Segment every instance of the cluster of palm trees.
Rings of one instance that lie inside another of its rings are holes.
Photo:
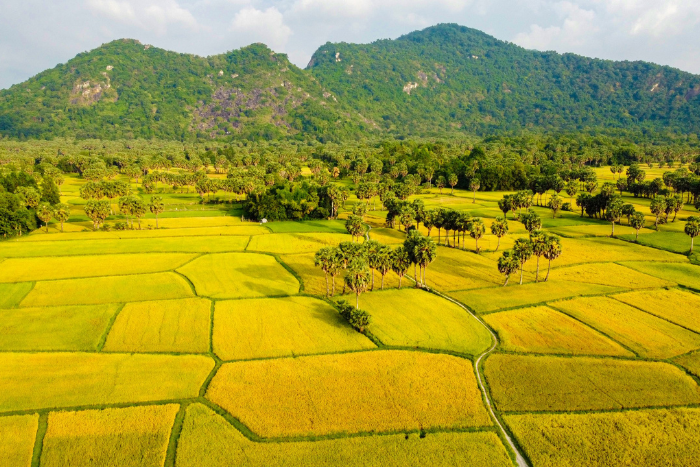
[[[557,236],[549,234],[541,230],[541,222],[537,221],[535,213],[531,212],[521,215],[521,219],[527,216],[524,223],[530,234],[529,238],[520,238],[516,240],[512,249],[504,252],[497,262],[499,272],[505,275],[505,281],[503,287],[507,286],[511,275],[520,269],[520,286],[523,282],[523,276],[524,264],[533,256],[537,258],[535,282],[539,282],[540,262],[540,258],[544,257],[548,262],[548,269],[544,281],[548,280],[551,269],[551,262],[559,257],[562,252],[561,240]]]
[[[47,202],[41,202],[36,207],[36,213],[38,218],[45,224],[46,232],[48,232],[48,224],[51,220],[55,219],[59,221],[61,225],[61,232],[63,232],[63,226],[70,216],[70,206],[64,203],[60,203],[53,205]]]
[[[336,247],[326,246],[315,253],[314,264],[322,269],[325,275],[326,287],[326,296],[334,296],[336,288],[335,279],[340,273],[344,272],[343,294],[348,288],[356,294],[356,308],[359,308],[359,296],[368,290],[374,290],[376,271],[381,275],[381,287],[383,291],[385,278],[389,272],[395,272],[399,278],[399,289],[403,279],[412,264],[414,267],[414,279],[417,287],[425,287],[425,273],[428,265],[437,258],[437,246],[431,238],[423,236],[417,230],[412,230],[407,237],[402,245],[394,248],[374,240],[368,240],[361,243],[353,242],[342,242]]]
[[[126,227],[134,229],[133,220],[137,220],[139,230],[141,226],[140,221],[148,210],[155,215],[156,221],[156,228],[158,228],[158,215],[164,211],[165,207],[162,196],[152,196],[148,203],[144,202],[139,196],[131,195],[120,197],[118,203],[121,213],[125,215],[127,222]],[[111,213],[111,203],[106,200],[101,200],[89,199],[84,208],[86,214],[93,223],[93,230],[98,230]]]

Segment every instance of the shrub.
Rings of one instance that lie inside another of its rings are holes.
[[[572,206],[570,202],[564,202],[562,206],[562,211],[566,211],[570,212],[573,211]]]
[[[340,315],[355,329],[360,333],[364,333],[365,328],[370,324],[370,314],[363,310],[357,309],[343,299],[336,302]]]

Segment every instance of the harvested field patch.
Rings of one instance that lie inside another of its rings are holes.
[[[256,251],[280,254],[290,254],[308,252],[315,252],[325,246],[335,246],[344,241],[351,241],[350,235],[339,233],[312,233],[286,233],[271,235],[261,235],[252,237],[246,251]]]
[[[450,356],[406,351],[372,351],[357,353],[231,363],[222,366],[209,387],[207,397],[228,411],[254,432],[265,437],[305,436],[349,432],[374,432],[439,427],[467,428],[492,425],[483,404],[470,361]]]
[[[104,351],[205,353],[209,351],[210,317],[211,301],[199,298],[188,298],[190,299],[168,300],[128,303],[119,314],[109,333],[104,349]]]
[[[198,295],[216,298],[239,298],[258,297],[296,294],[299,290],[299,284],[296,278],[289,272],[272,256],[260,254],[242,253],[228,253],[224,254],[204,255],[178,270],[190,279],[195,286]]]
[[[17,241],[24,242],[49,241],[80,240],[128,239],[175,237],[202,236],[246,236],[268,234],[271,232],[266,228],[258,225],[240,224],[233,226],[209,227],[171,228],[132,230],[121,231],[115,230],[107,232],[103,231],[91,232],[82,232],[46,234],[39,234],[22,237]]]
[[[667,363],[581,357],[561,357],[494,354],[487,359],[485,366],[485,374],[498,409],[502,411],[563,411],[617,409],[627,408],[695,404],[700,402],[700,389],[693,379],[676,367]]]
[[[69,407],[100,404],[156,401],[196,397],[202,384],[214,365],[212,358],[201,356],[142,355],[80,353],[52,353],[0,353],[0,412],[60,407]]]
[[[38,415],[24,415],[18,416],[0,417],[0,467],[30,467],[32,459],[36,434],[38,427]]]
[[[572,467],[577,466],[600,467],[630,465],[683,467],[697,465],[700,454],[700,409],[678,408],[674,409],[640,410],[610,413],[580,414],[540,414],[506,415],[505,420],[534,465],[545,467]]]
[[[337,311],[324,301],[307,297],[290,297],[286,298],[222,301],[215,304],[214,351],[223,360],[236,360],[324,353],[375,348],[374,344],[363,335],[356,332],[342,319]]]
[[[510,467],[512,463],[498,436],[493,432],[459,433],[429,433],[423,440],[416,434],[356,437],[316,441],[265,443],[252,443],[220,416],[201,404],[192,404],[187,409],[182,432],[178,444],[176,467],[227,467],[231,466],[252,467],[265,467],[279,465],[295,467],[342,465],[349,467],[376,467],[379,461],[383,467],[408,467],[470,465],[482,467]]]
[[[511,284],[505,287],[496,287],[454,292],[449,292],[450,296],[465,304],[478,313],[485,313],[501,309],[541,303],[546,300],[554,300],[583,295],[605,294],[620,291],[620,289],[601,285],[553,280],[536,283],[525,283],[521,286],[517,284],[516,277],[511,277]]]
[[[676,285],[675,283],[654,277],[614,263],[593,263],[555,269],[552,273],[559,280],[598,284],[607,286],[632,289],[639,288],[657,288]]]
[[[317,220],[313,221],[282,221],[268,222],[265,226],[275,233],[303,233],[308,232],[347,233],[343,221],[333,220]]]
[[[641,272],[647,274],[680,284],[686,287],[692,288],[696,290],[700,290],[700,266],[689,264],[672,264],[648,262],[625,262],[624,265]]]
[[[153,273],[172,270],[191,260],[196,255],[180,253],[158,253],[156,254],[128,254],[85,256],[62,257],[26,258],[11,258],[4,261],[0,270],[0,282],[42,281],[47,280],[103,276]]]
[[[404,289],[365,294],[362,298],[362,307],[371,314],[372,321],[369,329],[384,345],[418,347],[452,351],[472,355],[480,354],[491,346],[492,338],[487,329],[465,310],[441,297],[415,289]]]
[[[633,292],[615,295],[613,298],[641,309],[649,313],[685,327],[694,331],[700,332],[700,295],[676,289],[660,289],[658,290]]]
[[[438,247],[437,259],[428,266],[426,273],[426,281],[429,286],[443,291],[464,290],[503,284],[502,280],[494,262],[480,255],[447,247]],[[413,276],[413,268],[409,268],[408,273]]]
[[[34,284],[30,282],[25,283],[20,283],[6,284],[0,283],[0,308],[9,308],[17,306],[33,288]]]
[[[94,304],[114,303],[147,300],[158,300],[189,297],[193,295],[191,288],[185,279],[171,271],[163,273],[71,279],[42,282],[38,282],[34,288],[21,303],[22,307]]]
[[[249,240],[248,236],[220,236],[177,237],[130,239],[109,239],[101,240],[93,239],[66,241],[4,242],[0,243],[0,257],[12,258],[28,257],[69,256],[132,253],[169,253],[173,252],[192,253],[206,253],[236,251],[243,251]]]
[[[634,357],[632,353],[599,333],[568,316],[545,306],[525,308],[485,315],[484,319],[497,333],[503,350],[518,352],[523,352],[580,355],[604,355]]]
[[[613,299],[605,297],[590,297],[552,303],[553,307],[564,312],[602,332],[631,349],[642,357],[665,359],[679,355],[700,347],[700,335],[697,334]]]
[[[105,331],[111,319],[121,306],[117,304],[91,306],[68,306],[29,308],[0,309],[0,350],[6,351],[13,350],[97,350],[102,335]]]
[[[54,412],[49,414],[48,426],[43,445],[41,465],[47,467],[60,467],[68,465],[79,465],[139,467],[160,467],[164,463],[171,430],[179,404],[164,405],[70,412]]]

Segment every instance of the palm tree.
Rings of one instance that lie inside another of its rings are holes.
[[[340,271],[345,267],[343,254],[339,247],[333,247],[330,257],[328,272],[331,276],[332,282],[332,287],[331,296],[334,296],[335,292],[335,278]]]
[[[425,274],[427,267],[427,265],[434,261],[437,256],[437,247],[432,238],[420,236],[417,241],[414,247],[414,254],[416,261],[420,267],[421,271],[420,278],[421,286],[425,288]]]
[[[557,194],[553,194],[555,195],[551,196],[548,204],[553,213],[553,218],[556,218],[556,216],[563,204],[563,199]]]
[[[354,215],[348,217],[345,224],[346,230],[351,234],[353,242],[363,234],[365,230],[363,222],[361,217]]]
[[[455,173],[450,173],[449,175],[448,173],[447,181],[448,183],[451,187],[451,196],[453,193],[454,187],[458,182],[458,177]]]
[[[645,217],[643,213],[639,212],[636,212],[630,216],[630,226],[636,230],[636,234],[635,241],[638,241],[639,230],[644,227],[645,223]]]
[[[472,192],[473,190],[473,203],[475,203],[475,197],[476,191],[478,191],[480,187],[480,180],[477,178],[473,178],[470,182],[469,187]]]
[[[499,216],[492,222],[491,229],[491,233],[497,237],[497,245],[496,252],[500,246],[500,239],[507,234],[509,229],[507,221],[504,217]]]
[[[691,244],[690,253],[694,252],[693,251],[694,245],[694,238],[700,234],[700,217],[690,216],[687,220],[686,224],[684,228],[684,232],[691,238]]]
[[[382,246],[378,241],[374,240],[369,240],[363,244],[365,248],[366,252],[366,256],[368,260],[368,264],[371,272],[371,290],[374,291],[374,272],[377,268],[379,263],[378,260],[378,253]]]
[[[520,265],[520,263],[518,259],[512,251],[504,251],[501,256],[498,260],[498,269],[506,278],[503,287],[507,286],[511,274],[517,271]]]
[[[60,203],[55,206],[54,215],[56,219],[60,222],[61,226],[61,232],[63,232],[63,226],[64,222],[68,220],[70,216],[70,206],[64,203]]]
[[[535,231],[540,230],[542,226],[542,222],[540,217],[532,210],[527,210],[529,211],[525,213],[520,216],[520,220],[523,224],[526,229],[529,233],[531,237]]]
[[[356,295],[356,309],[359,309],[359,296],[367,290],[370,280],[370,272],[366,261],[362,258],[354,258],[348,265],[345,277],[345,283]]]
[[[415,248],[421,236],[417,230],[411,230],[408,234],[404,242],[403,247],[408,256],[409,261],[414,265],[414,278],[416,287],[420,287],[417,270],[418,261],[415,254]]]
[[[37,216],[43,221],[45,225],[46,231],[48,234],[48,222],[53,218],[54,214],[54,210],[50,204],[46,202],[42,202],[37,206],[36,211]]]
[[[650,205],[650,209],[651,213],[655,215],[655,223],[654,225],[656,230],[658,230],[658,225],[659,219],[661,214],[665,213],[667,206],[667,201],[665,196],[657,196],[651,200]]]
[[[551,268],[551,262],[556,259],[561,255],[562,251],[562,247],[561,242],[559,238],[553,235],[547,235],[546,246],[544,256],[548,261],[548,269],[547,274],[544,281],[548,281],[549,276]]]
[[[480,218],[476,218],[472,220],[469,230],[470,235],[475,241],[475,252],[479,254],[478,240],[484,236],[485,230],[485,226],[483,220]]]
[[[139,225],[139,231],[141,228],[140,221],[141,217],[145,214],[147,208],[146,205],[140,197],[136,196],[131,196],[131,205],[132,215],[136,218]]]
[[[162,197],[158,196],[152,196],[150,201],[148,205],[149,211],[155,215],[156,223],[156,228],[159,228],[158,221],[158,215],[163,212],[165,208]]]
[[[548,235],[544,232],[538,231],[533,234],[531,238],[532,248],[532,252],[536,257],[536,278],[535,282],[538,283],[539,271],[539,267],[540,257],[543,256],[547,248]]]
[[[615,222],[619,222],[623,214],[623,206],[624,204],[622,200],[619,196],[614,196],[608,200],[606,208],[606,216],[607,220],[611,222],[612,228],[611,237],[614,237],[614,232]]]
[[[513,252],[518,260],[520,264],[520,285],[522,285],[523,279],[523,275],[524,265],[527,260],[532,256],[533,252],[533,248],[532,243],[529,239],[520,238],[515,241]]]
[[[392,266],[393,262],[392,254],[393,250],[388,245],[382,245],[376,253],[375,268],[380,272],[381,276],[381,291],[384,287],[384,280],[387,273],[392,270]]]
[[[320,267],[324,273],[325,277],[326,289],[326,296],[330,295],[329,294],[329,284],[328,279],[329,271],[331,267],[333,248],[331,247],[323,247],[315,253],[314,260],[314,265]]]
[[[408,253],[403,245],[397,247],[393,250],[391,258],[392,262],[391,268],[399,277],[399,290],[402,284],[402,279],[410,266],[411,260]]]

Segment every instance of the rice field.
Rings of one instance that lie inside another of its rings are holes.
[[[615,409],[700,404],[700,388],[694,380],[677,367],[666,363],[584,357],[533,356],[496,354],[486,359],[485,374],[498,409],[505,412],[606,410]]]
[[[117,317],[107,337],[104,350],[112,352],[158,352],[203,353],[208,352],[209,346],[211,304],[209,300],[198,298],[151,301],[126,304]]]
[[[571,467],[584,465],[592,467],[604,467],[616,465],[673,466],[697,466],[700,455],[700,408],[678,408],[674,409],[641,410],[607,413],[577,414],[536,414],[506,415],[504,419],[535,466],[547,467]]]
[[[319,354],[344,351],[371,349],[376,347],[371,341],[351,328],[340,316],[338,312],[326,302],[311,297],[289,297],[277,299],[260,299],[220,301],[215,304],[213,341],[215,353],[223,360],[242,360],[259,358],[282,357],[309,354]]]
[[[38,282],[28,295],[21,301],[20,306],[25,307],[57,306],[64,305],[83,305],[127,302],[149,300],[160,300],[190,297],[194,294],[188,282],[180,275],[170,272],[163,273],[72,279]]]
[[[25,283],[0,283],[0,308],[11,308],[17,306],[32,289],[35,285],[30,282]]]
[[[122,306],[112,304],[110,305],[84,306],[69,306],[26,308],[0,309],[0,350],[4,351],[43,350],[60,350],[93,351],[98,350],[101,338],[107,329],[109,322]]]
[[[486,467],[508,467],[512,465],[508,454],[497,435],[492,431],[480,432],[429,433],[424,439],[415,433],[408,435],[403,434],[353,437],[328,440],[268,443],[251,442],[235,429],[224,419],[201,404],[193,404],[188,407],[178,445],[176,467],[228,467],[234,465],[244,467],[264,467],[279,465],[293,467],[331,465],[342,465],[352,467],[374,467],[380,459],[383,466],[404,467],[475,465]]]
[[[644,261],[640,262],[628,262],[622,263],[626,266],[641,272],[647,274],[666,280],[675,282],[681,285],[695,290],[700,291],[700,266],[689,264],[668,264]]]
[[[462,308],[438,296],[416,289],[385,291],[381,293],[367,294],[362,301],[362,306],[373,316],[369,330],[385,345],[392,346],[446,350],[469,355],[479,355],[493,344],[490,334],[478,321]]]
[[[23,242],[81,240],[130,239],[179,237],[218,236],[245,236],[269,234],[270,230],[262,226],[246,224],[238,224],[231,226],[193,227],[173,228],[163,228],[162,223],[166,220],[159,220],[160,228],[156,229],[129,230],[121,231],[114,230],[107,232],[103,231],[93,232],[58,232],[47,234],[39,231],[35,234],[22,237],[16,241]]]
[[[503,350],[515,352],[572,355],[589,355],[634,357],[634,354],[582,323],[564,314],[545,306],[518,309],[489,314],[482,319],[497,332]]]
[[[26,415],[0,417],[0,467],[30,467],[32,459],[35,440],[38,427],[38,414]]]
[[[404,351],[372,351],[368,352],[231,363],[224,364],[212,381],[207,392],[207,398],[225,409],[260,437],[306,436],[362,432],[398,431],[437,428],[463,428],[491,426],[491,421],[484,407],[470,361],[450,356]]]
[[[44,353],[0,353],[0,412],[106,404],[117,404],[169,400],[196,397],[202,384],[214,365],[213,359],[201,356],[146,355],[48,352]]]
[[[246,251],[259,252],[266,252],[278,254],[289,254],[309,252],[315,252],[325,246],[335,246],[344,241],[350,241],[351,237],[346,233],[324,233],[311,232],[307,233],[283,233],[272,236],[266,235],[260,235],[251,237],[250,244],[247,246]]]
[[[648,288],[658,288],[677,285],[675,283],[639,272],[624,266],[613,263],[591,263],[575,266],[559,268],[555,269],[553,273],[558,280],[588,283],[629,289]]]
[[[564,301],[554,302],[552,306],[589,325],[629,348],[642,357],[664,359],[680,355],[700,347],[700,335],[611,298],[603,297],[590,297]]]
[[[660,289],[656,290],[635,292],[613,295],[612,298],[679,325],[696,332],[700,333],[700,295],[678,289]]]
[[[700,378],[700,350],[692,353],[680,356],[674,360],[674,362],[684,367],[691,373]]]
[[[290,295],[298,293],[300,285],[295,277],[282,266],[273,256],[261,254],[241,253],[228,253],[207,255],[197,258],[177,271],[186,276],[194,285],[197,295],[216,299],[262,297],[269,296]]]
[[[179,404],[163,405],[69,412],[53,412],[48,417],[48,429],[44,438],[41,462],[41,466],[58,467],[69,465],[119,466],[130,467],[160,467],[164,463],[171,430]]]
[[[428,286],[444,291],[452,291],[473,289],[497,285],[501,285],[503,281],[494,262],[484,257],[470,252],[444,247],[438,247],[437,258],[430,266],[426,272],[426,282]],[[408,272],[413,275],[412,267]]]

